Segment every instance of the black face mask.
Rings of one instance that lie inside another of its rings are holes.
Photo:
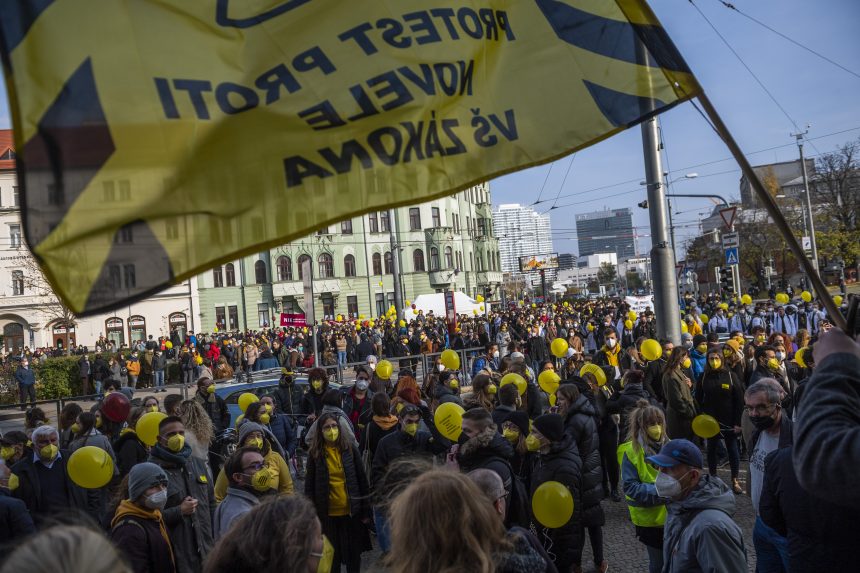
[[[769,429],[775,424],[775,419],[771,416],[750,416],[750,422],[754,425],[757,430],[764,431]]]

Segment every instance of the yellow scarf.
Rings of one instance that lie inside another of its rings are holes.
[[[616,344],[616,345],[612,350],[605,345],[600,349],[606,354],[609,365],[615,367],[619,366],[618,356],[620,352],[620,344]]]
[[[111,523],[112,528],[123,518],[127,516],[135,516],[144,519],[157,520],[161,534],[168,546],[171,561],[175,564],[172,546],[163,520],[161,511],[157,509],[153,510],[149,510],[142,508],[128,500],[122,500],[117,508],[115,515]]]

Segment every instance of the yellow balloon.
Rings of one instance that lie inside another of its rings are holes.
[[[501,380],[499,386],[504,386],[508,384],[513,384],[517,387],[519,395],[523,395],[526,391],[527,387],[527,383],[525,379],[519,374],[511,372],[505,375]]]
[[[371,328],[373,328],[375,324],[375,321],[371,320],[368,321],[368,326]]]
[[[390,379],[393,373],[393,367],[392,363],[387,360],[383,360],[378,362],[375,372],[378,377],[382,380],[386,380]]]
[[[688,328],[685,322],[683,321],[681,321],[681,332],[684,333],[688,333]]]
[[[195,357],[195,363],[198,365],[202,365],[203,361],[203,358],[199,355]]]
[[[545,370],[539,374],[538,379],[539,386],[546,392],[551,395],[554,395],[559,385],[560,377],[554,370]]]
[[[709,319],[707,315],[703,313],[699,315],[699,317],[703,324],[707,324]]]
[[[164,345],[166,349],[172,349],[173,345],[171,341],[165,341]]]
[[[155,445],[158,435],[158,429],[159,423],[168,416],[162,412],[148,412],[139,418],[135,426],[135,430],[139,439],[145,444],[149,446]]]
[[[561,338],[555,338],[551,344],[551,351],[554,356],[558,358],[563,358],[566,354],[569,347],[568,343],[565,339]]]
[[[784,304],[788,303],[790,299],[786,293],[777,293],[775,299],[777,303]]]
[[[645,359],[649,361],[656,360],[662,356],[663,350],[659,342],[653,339],[648,339],[641,344],[640,352]]]
[[[484,298],[482,295],[477,295],[476,297],[476,301],[480,303],[480,302],[484,302],[485,299]]]
[[[411,304],[410,300],[406,300],[405,303],[406,306],[410,306]]]
[[[456,370],[460,368],[461,361],[459,356],[455,350],[449,349],[445,349],[441,354],[440,358],[440,362],[444,365],[446,369],[451,370]]]
[[[360,319],[358,320],[363,320],[365,319],[365,315],[364,314],[360,314],[358,318]]]
[[[724,310],[724,311],[728,310],[728,304],[724,302],[718,305],[720,309]]]
[[[837,295],[833,297],[833,299],[834,303],[838,306],[841,306],[843,302],[843,298],[841,295]]]
[[[564,307],[569,307],[570,305],[571,304],[567,301],[566,300],[563,304]]]
[[[399,322],[399,326],[401,327],[405,327],[407,324],[405,320],[400,320]]]
[[[473,315],[477,315],[478,313],[477,309],[473,309]]]
[[[636,312],[632,310],[629,310],[627,315],[629,320],[634,321],[638,318],[638,316]]]
[[[434,414],[434,424],[442,436],[454,442],[458,440],[462,431],[462,420],[464,409],[456,403],[451,402],[447,402],[439,405]]]
[[[238,428],[241,424],[244,419],[244,414],[240,414],[236,419],[234,425],[235,428]]]
[[[355,328],[357,332],[361,330],[361,324],[357,323],[355,324]]]
[[[741,301],[744,305],[748,305],[752,303],[752,298],[749,294],[745,294],[741,296]]]
[[[413,314],[416,315],[417,315],[419,311],[417,309],[413,309]]]
[[[808,291],[803,291],[801,294],[801,299],[805,302],[811,302],[812,298],[812,294]]]
[[[592,332],[594,329],[594,325],[590,323],[588,323],[587,327],[587,331],[590,332]]]
[[[596,380],[599,386],[605,385],[607,381],[606,374],[603,369],[599,366],[592,363],[588,363],[583,365],[580,371],[580,376],[582,377],[586,374],[592,374]]]
[[[86,489],[98,489],[108,484],[113,476],[114,472],[113,458],[104,450],[95,446],[84,446],[74,452],[68,459],[67,470],[72,481],[79,486]]]
[[[535,490],[532,500],[532,507],[535,518],[542,526],[549,528],[559,528],[566,524],[571,519],[574,509],[574,502],[573,497],[569,489],[559,482],[549,481],[542,484]]]
[[[630,319],[626,319],[624,323],[625,328],[626,328],[629,330],[633,328],[633,323]]]
[[[706,414],[700,414],[693,419],[692,424],[692,429],[697,436],[704,438],[711,438],[719,434],[720,429],[719,424],[715,418]]]
[[[245,413],[249,405],[259,401],[259,397],[254,394],[249,392],[245,392],[239,396],[238,400],[238,404],[242,412]]]
[[[531,308],[536,308],[537,304],[536,306],[536,303],[531,303]]]
[[[557,398],[555,393],[553,393],[549,395],[549,402],[550,406],[555,406],[557,402]]]
[[[802,347],[795,353],[794,358],[795,361],[800,367],[805,368],[807,367],[806,363],[804,359],[805,353],[809,347]]]

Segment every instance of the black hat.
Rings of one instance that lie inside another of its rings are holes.
[[[562,416],[558,414],[544,414],[534,420],[534,428],[551,442],[556,442],[561,441],[564,435],[564,425]]]
[[[700,334],[698,334],[693,337],[693,346],[697,346],[701,344],[707,343],[707,339],[704,335]]]

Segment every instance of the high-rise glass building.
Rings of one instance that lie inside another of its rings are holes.
[[[608,209],[600,211],[576,215],[576,220],[579,255],[584,256],[600,253],[615,253],[619,262],[636,257],[635,237],[632,222],[632,212],[628,207],[619,209]]]
[[[502,271],[508,273],[519,273],[519,258],[528,255],[550,255],[553,251],[550,220],[549,215],[536,213],[533,209],[517,204],[501,204],[498,209],[493,211],[493,219],[494,233],[498,240]],[[553,278],[556,271],[551,272]]]

